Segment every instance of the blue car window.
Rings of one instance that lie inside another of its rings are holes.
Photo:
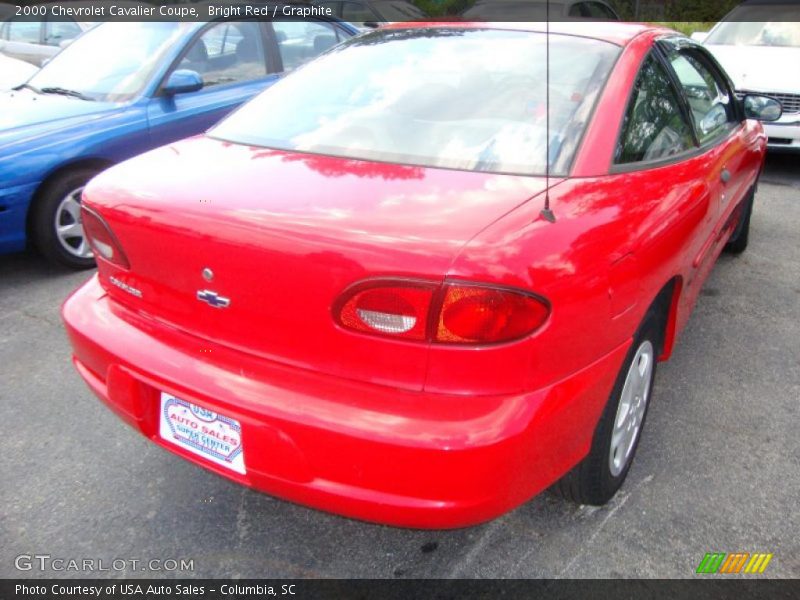
[[[322,22],[277,21],[272,23],[275,33],[284,70],[291,70],[337,44],[338,40],[336,31],[332,25]]]
[[[263,77],[268,73],[259,22],[252,22],[226,22],[215,25],[208,30],[190,46],[178,68],[196,71],[203,79],[204,87],[209,87],[258,79]]]

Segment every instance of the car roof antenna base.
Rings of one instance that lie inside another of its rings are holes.
[[[545,206],[540,212],[540,216],[550,223],[556,223],[556,218],[549,206]]]

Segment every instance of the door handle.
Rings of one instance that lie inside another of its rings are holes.
[[[723,184],[724,183],[728,183],[731,177],[731,173],[725,168],[724,168],[721,173],[720,178]]]

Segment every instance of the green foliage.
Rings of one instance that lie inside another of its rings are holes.
[[[433,17],[438,17],[457,14],[473,4],[475,0],[412,0],[413,3],[426,13]]]
[[[713,21],[709,22],[699,21],[694,22],[678,21],[677,22],[673,21],[666,22],[662,21],[663,22],[652,22],[652,24],[664,26],[682,33],[688,36],[695,32],[707,32],[717,23]]]

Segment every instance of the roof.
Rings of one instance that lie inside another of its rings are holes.
[[[549,23],[543,22],[506,22],[428,21],[426,22],[409,22],[388,24],[384,28],[390,29],[443,27],[448,28],[471,28],[517,30],[536,32],[544,32],[548,31],[555,34],[574,35],[596,39],[622,46],[626,45],[637,36],[647,31],[675,32],[666,28],[644,24],[609,21],[553,21]]]

